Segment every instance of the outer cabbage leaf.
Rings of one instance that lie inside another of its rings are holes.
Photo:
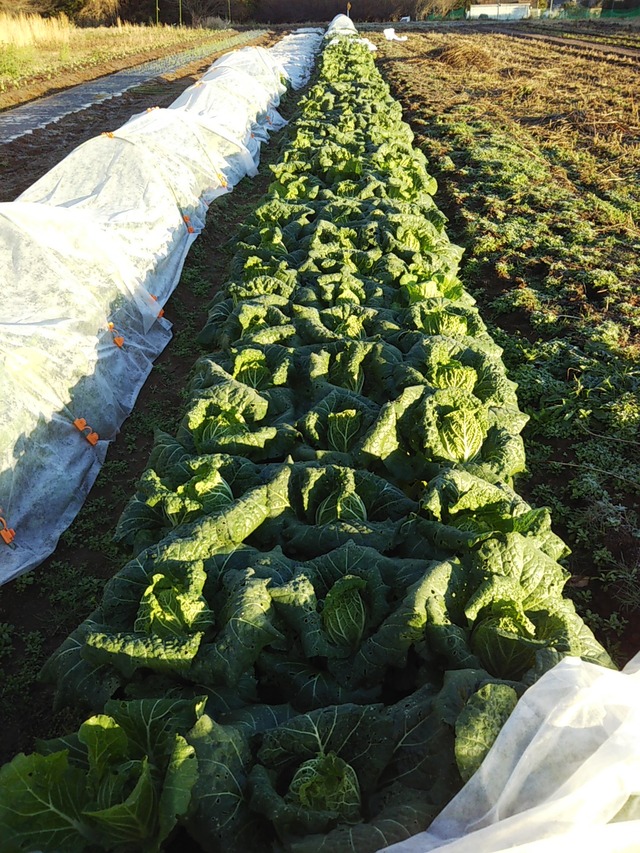
[[[368,689],[345,687],[341,684],[327,671],[314,667],[304,659],[296,659],[291,651],[286,656],[263,651],[258,660],[257,667],[260,674],[261,686],[268,691],[275,686],[277,695],[286,700],[299,711],[314,711],[332,705],[341,705],[347,702],[369,702],[379,697],[381,685]]]
[[[157,635],[131,632],[115,632],[95,630],[87,634],[82,654],[86,660],[98,666],[106,664],[112,666],[126,678],[131,678],[138,669],[146,668],[159,673],[187,674],[199,648],[204,633],[200,632],[180,637],[172,636],[161,637]]]
[[[463,781],[467,782],[479,767],[517,703],[517,693],[509,685],[489,683],[472,695],[457,720],[455,728],[455,757]]]
[[[186,825],[190,835],[199,843],[202,849],[210,853],[243,853],[247,850],[266,851],[268,847],[267,836],[258,816],[249,812],[245,793],[247,774],[253,761],[246,737],[234,726],[220,725],[205,714],[188,735],[188,742],[194,747],[198,763],[198,778],[193,791],[193,802]]]
[[[339,521],[321,525],[308,525],[296,520],[287,520],[282,529],[282,535],[287,545],[288,552],[301,555],[308,558],[324,554],[345,544],[350,540],[358,545],[372,548],[383,554],[388,553],[394,548],[400,522],[384,521],[386,522]]]
[[[175,531],[164,539],[157,548],[156,559],[169,560],[185,560],[190,561],[209,558],[219,551],[223,551],[242,543],[268,518],[278,517],[290,506],[288,490],[290,471],[289,466],[279,466],[266,470],[264,476],[269,478],[267,483],[249,490],[231,506],[213,516],[200,519]]]
[[[285,584],[271,587],[270,594],[277,611],[287,624],[298,636],[306,657],[311,658],[321,655],[327,656],[331,654],[331,645],[324,629],[315,588],[305,571],[297,573]]]
[[[394,721],[394,731],[393,735],[394,753],[381,781],[385,784],[393,783],[420,790],[428,801],[442,808],[459,786],[459,776],[455,762],[453,748],[453,729],[443,720],[436,703],[438,692],[435,686],[427,684],[391,707],[390,713]]]
[[[471,647],[487,670],[496,677],[518,679],[534,664],[536,650],[549,644],[546,640],[537,639],[535,635],[535,627],[516,603],[510,601],[494,603],[490,611],[476,622],[471,637]]]
[[[550,514],[547,508],[533,509],[506,484],[493,485],[465,471],[449,470],[432,479],[421,499],[421,507],[434,518],[446,525],[471,532],[477,532],[479,542],[486,532],[517,532],[530,538],[545,553],[553,559],[568,555],[568,549],[559,537],[552,533]]]
[[[68,705],[81,707],[96,711],[101,711],[105,703],[123,683],[124,679],[121,673],[109,662],[98,666],[84,658],[83,654],[87,636],[99,629],[102,617],[102,610],[97,610],[86,619],[63,643],[46,662],[40,673],[40,680],[56,685],[54,704],[54,710]]]
[[[86,791],[84,772],[70,765],[65,751],[46,756],[18,754],[10,763],[0,768],[0,831],[7,853],[12,853],[27,849],[62,850],[72,853],[83,853],[94,837],[91,827],[82,814],[90,799]]]
[[[246,572],[234,571],[226,572],[223,577],[224,590],[222,598],[224,602],[217,621],[221,628],[214,642],[204,645],[190,675],[208,684],[224,683],[230,686],[237,683],[242,674],[250,670],[264,646],[283,638],[275,626],[271,597],[268,591],[269,579],[254,578],[250,569]]]
[[[292,840],[289,846],[291,853],[374,853],[383,847],[402,841],[426,829],[440,810],[426,800],[424,792],[410,789],[397,784],[389,787],[374,798],[372,802],[373,816],[366,822],[361,822],[353,825],[342,824],[327,833],[308,835],[302,839]]]
[[[468,618],[474,622],[483,607],[490,606],[493,601],[512,600],[521,605],[523,610],[539,610],[560,599],[568,574],[564,569],[535,545],[535,541],[518,533],[496,534],[488,539],[468,558],[471,569],[483,580],[467,603],[466,612]]]

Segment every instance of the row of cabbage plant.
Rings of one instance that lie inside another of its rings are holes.
[[[149,464],[117,527],[116,536],[133,547],[134,557],[106,586],[103,602],[47,662],[43,677],[56,685],[57,706],[80,704],[93,714],[73,736],[41,743],[33,756],[20,756],[0,771],[0,828],[16,849],[146,851],[159,850],[176,831],[189,834],[204,851],[372,852],[424,829],[476,769],[525,688],[567,653],[610,666],[608,657],[561,593],[567,574],[557,561],[567,553],[545,509],[532,509],[513,489],[513,478],[525,465],[520,432],[525,422],[496,346],[456,275],[461,251],[449,242],[425,163],[365,44],[345,36],[325,47],[316,82],[304,99],[266,198],[241,229],[228,283],[214,301],[201,338],[213,351],[196,364],[184,417],[176,436],[158,433]]]

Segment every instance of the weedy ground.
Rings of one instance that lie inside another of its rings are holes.
[[[574,551],[568,562],[572,593],[583,615],[621,663],[639,649],[640,581],[640,251],[640,123],[636,64],[625,61],[612,63],[597,55],[577,56],[548,45],[488,33],[465,35],[412,32],[405,43],[377,40],[381,69],[399,100],[440,185],[437,201],[450,217],[448,235],[466,249],[462,270],[464,285],[473,293],[496,341],[504,348],[504,360],[519,389],[520,405],[531,417],[525,433],[529,472],[516,486],[530,502],[551,507],[557,528]]]

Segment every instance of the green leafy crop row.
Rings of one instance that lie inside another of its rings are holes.
[[[228,284],[212,306],[201,340],[217,350],[197,363],[183,420],[175,437],[159,432],[149,465],[118,525],[116,536],[133,547],[135,556],[107,585],[102,603],[49,660],[43,675],[56,685],[57,703],[81,704],[94,714],[75,735],[42,745],[0,770],[0,830],[10,849],[157,851],[179,824],[206,851],[332,851],[373,851],[422,830],[478,766],[523,689],[567,653],[610,666],[607,656],[561,594],[566,574],[557,561],[567,549],[552,531],[547,509],[533,509],[512,490],[512,478],[525,466],[520,431],[525,423],[496,347],[456,275],[460,251],[448,241],[432,195],[436,186],[366,48],[355,40],[342,39],[325,48],[318,81],[305,99],[267,198],[241,230]]]

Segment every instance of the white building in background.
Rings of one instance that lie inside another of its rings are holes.
[[[522,20],[531,16],[531,3],[482,3],[484,4],[471,5],[466,13],[466,18],[471,19],[485,18],[504,20]]]

